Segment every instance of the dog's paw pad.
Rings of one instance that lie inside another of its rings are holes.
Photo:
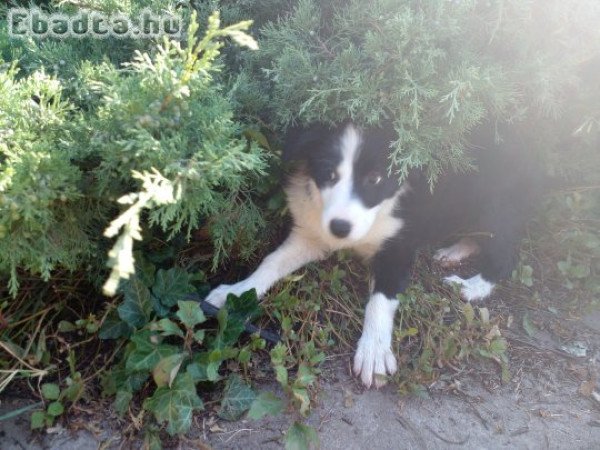
[[[444,267],[449,267],[460,263],[479,251],[478,243],[466,239],[464,239],[451,246],[437,250],[433,257],[437,261]]]
[[[376,339],[363,336],[359,341],[356,353],[354,359],[354,372],[356,376],[360,376],[362,383],[368,388],[373,385],[378,389],[387,383],[387,375],[393,375],[397,370],[397,366],[396,359],[392,352],[390,347],[383,345]]]

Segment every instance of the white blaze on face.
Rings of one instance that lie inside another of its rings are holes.
[[[353,194],[353,169],[360,152],[361,138],[360,132],[353,125],[347,125],[340,140],[340,150],[343,158],[337,168],[338,181],[335,185],[326,187],[321,190],[321,196],[323,204],[322,229],[331,236],[330,224],[332,220],[344,220],[351,224],[351,230],[348,236],[342,239],[350,241],[357,241],[364,237],[370,230],[375,220],[379,207],[368,208],[363,205],[362,201]]]

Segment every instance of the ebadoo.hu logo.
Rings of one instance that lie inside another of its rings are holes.
[[[9,36],[16,38],[82,38],[86,37],[97,38],[115,37],[120,38],[134,38],[139,39],[165,36],[180,38],[182,33],[182,18],[174,15],[158,14],[154,13],[149,9],[144,9],[135,20],[122,13],[106,14],[95,11],[82,10],[70,15],[59,13],[47,13],[37,8],[11,8],[8,12],[8,28]]]

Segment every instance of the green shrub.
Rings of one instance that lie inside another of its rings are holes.
[[[251,248],[250,236],[254,236],[263,221],[250,196],[253,177],[263,173],[266,158],[258,145],[243,138],[226,90],[213,76],[221,69],[217,62],[223,38],[230,37],[245,45],[254,46],[253,40],[243,32],[250,22],[220,28],[218,15],[212,15],[202,38],[197,37],[198,25],[192,16],[186,44],[166,41],[147,53],[137,52],[129,63],[118,66],[108,61],[66,60],[73,78],[45,74],[43,66],[19,77],[19,63],[4,64],[0,73],[0,247],[0,275],[10,278],[10,292],[15,295],[18,287],[17,272],[21,269],[48,278],[55,268],[79,269],[105,261],[106,243],[100,234],[118,214],[118,203],[129,205],[107,231],[109,237],[120,234],[108,260],[114,271],[105,291],[114,293],[120,278],[126,278],[133,272],[132,251],[134,239],[141,239],[141,222],[160,229],[169,240],[181,233],[188,238],[192,229],[208,224],[212,233],[214,248],[213,266],[224,257],[236,239],[246,236],[246,248]],[[48,51],[50,45],[31,44],[22,60],[34,59]],[[70,46],[77,49],[78,42],[69,42],[54,47],[54,54],[67,54]]]
[[[366,5],[362,0],[339,0],[328,2],[300,0],[287,15],[263,26],[259,40],[260,51],[252,55],[243,79],[264,79],[271,85],[270,114],[275,123],[323,121],[335,122],[349,118],[368,125],[391,119],[398,133],[392,160],[402,176],[412,167],[427,167],[432,182],[443,169],[468,167],[469,161],[463,154],[465,134],[477,124],[486,121],[511,124],[534,132],[530,134],[529,150],[546,154],[565,146],[558,136],[567,136],[586,123],[598,123],[599,116],[597,83],[582,76],[589,62],[600,54],[600,5],[593,0],[579,1],[479,1],[475,0],[453,1],[430,0],[417,2],[389,0],[376,0]]]

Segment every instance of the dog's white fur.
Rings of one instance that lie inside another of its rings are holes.
[[[496,285],[484,279],[480,273],[468,279],[464,279],[456,275],[449,276],[444,278],[444,281],[449,284],[458,284],[461,288],[461,296],[468,302],[480,301],[490,295]]]

